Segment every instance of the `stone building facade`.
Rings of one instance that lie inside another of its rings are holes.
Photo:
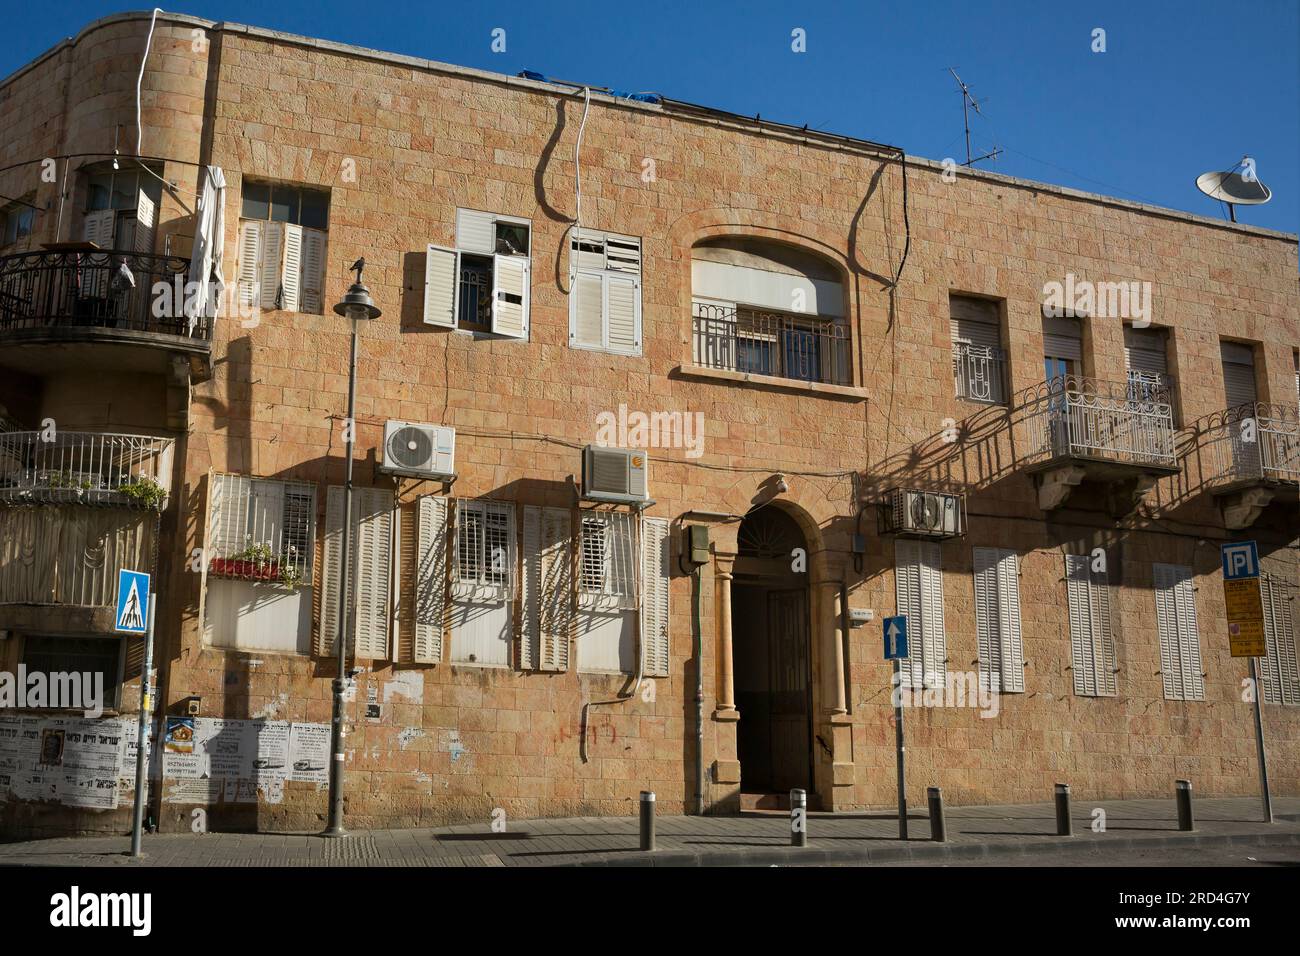
[[[0,84],[0,189],[31,234],[0,252],[0,391],[15,478],[0,509],[0,670],[92,660],[109,669],[121,715],[139,706],[140,639],[115,636],[112,570],[144,565],[157,582],[157,706],[169,717],[323,726],[330,719],[340,520],[350,326],[334,309],[357,258],[382,317],[360,328],[354,464],[359,506],[354,698],[348,703],[347,820],[350,826],[422,826],[515,817],[632,813],[638,790],[654,789],[663,812],[731,813],[798,785],[824,810],[887,808],[895,802],[892,666],[882,658],[881,618],[908,614],[917,705],[905,711],[911,803],[938,784],[953,803],[1042,802],[1063,781],[1081,798],[1163,796],[1183,777],[1207,795],[1254,794],[1258,782],[1246,659],[1229,656],[1219,545],[1256,540],[1264,572],[1269,654],[1263,719],[1275,792],[1300,789],[1300,683],[1295,667],[1299,455],[1297,237],[973,170],[953,175],[890,146],[813,133],[665,100],[645,101],[172,14],[99,20]],[[164,764],[151,812],[164,828],[188,827],[197,805],[213,827],[318,828],[326,801],[319,779],[174,780]],[[212,323],[154,307],[161,289],[189,276],[209,166],[224,174],[223,313]],[[605,427],[649,462],[648,504],[599,506],[584,497],[583,454]],[[386,471],[389,421],[455,429],[454,482]],[[117,829],[128,815],[18,796],[12,788],[0,811],[7,832]],[[110,465],[32,465],[49,421],[59,449],[112,447]],[[683,537],[697,524],[709,535],[697,567]],[[1082,314],[1051,316],[1054,282]],[[148,37],[137,149],[136,79]],[[154,509],[145,473],[168,497]],[[636,433],[636,412],[664,426]],[[113,285],[124,262],[137,284]]]

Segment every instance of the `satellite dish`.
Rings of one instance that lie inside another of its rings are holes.
[[[1271,198],[1271,190],[1254,175],[1254,162],[1244,156],[1242,161],[1226,172],[1210,171],[1199,176],[1196,181],[1197,188],[1211,198],[1228,204],[1231,221],[1235,222],[1235,205],[1253,205],[1267,203]]]

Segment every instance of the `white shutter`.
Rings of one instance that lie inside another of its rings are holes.
[[[923,686],[924,681],[923,636],[923,622],[920,542],[912,539],[895,539],[896,613],[907,617],[908,656],[900,661],[900,683],[904,686]]]
[[[606,235],[602,232],[584,229],[580,231],[575,229],[571,239],[570,259],[571,269],[603,272],[607,268],[606,249]]]
[[[519,257],[497,254],[494,258],[494,282],[492,306],[492,332],[513,338],[528,338],[529,291],[530,281],[529,260]],[[504,297],[508,295],[518,297],[519,302],[512,302]]]
[[[640,310],[640,282],[636,279],[624,276],[606,275],[604,279],[606,288],[607,346],[610,351],[624,353],[638,353],[641,345]]]
[[[1300,705],[1300,672],[1298,668],[1294,614],[1298,589],[1268,574],[1260,574],[1261,600],[1264,613],[1266,655],[1259,659],[1264,702],[1272,704]]]
[[[313,314],[323,314],[323,288],[325,265],[326,233],[318,229],[302,228],[302,257],[300,305],[301,312]]]
[[[326,524],[321,565],[319,629],[316,642],[317,653],[322,656],[333,656],[337,653],[335,641],[339,631],[339,612],[343,515],[343,488],[329,487],[327,495]],[[349,575],[348,587],[350,592],[351,579]]]
[[[426,261],[423,321],[427,324],[450,328],[456,328],[459,278],[459,255],[455,250],[428,244]]]
[[[924,672],[928,686],[943,686],[946,681],[946,634],[944,626],[944,609],[941,566],[940,561],[941,550],[938,542],[918,542],[920,555],[920,576],[922,611],[922,646],[924,654]]]
[[[528,505],[524,509],[522,532],[523,538],[523,548],[521,581],[519,666],[525,670],[537,669],[539,658],[539,621],[542,571],[541,564],[540,545],[542,529],[542,507]]]
[[[458,208],[456,220],[457,233],[456,238],[456,246],[459,251],[491,256],[496,252],[495,233],[495,216],[491,213]]]
[[[998,630],[997,549],[976,547],[973,553],[973,570],[980,687],[990,689],[1001,688],[1001,662],[998,657],[1000,642]]]
[[[240,224],[239,243],[238,281],[240,306],[255,307],[260,303],[260,269],[263,232],[263,223],[258,221],[245,221]]]
[[[1186,700],[1204,700],[1204,683],[1195,600],[1195,588],[1192,568],[1181,567],[1174,590],[1176,611],[1178,615],[1178,643],[1183,671],[1183,687]]]
[[[263,310],[270,310],[283,307],[280,301],[281,274],[284,240],[284,224],[276,222],[265,222],[262,228],[261,256],[259,265],[260,305]]]
[[[280,283],[282,291],[282,308],[289,312],[299,312],[303,267],[303,228],[297,224],[287,223],[283,227],[283,237],[284,247]]]
[[[1156,563],[1153,569],[1153,581],[1157,615],[1157,628],[1159,641],[1161,670],[1164,698],[1172,700],[1185,699],[1184,682],[1184,671],[1180,652],[1177,607],[1174,591],[1177,583],[1176,569],[1172,565]]]
[[[670,569],[669,521],[662,518],[645,518],[642,527],[642,541],[643,545],[641,629],[643,644],[643,669],[645,675],[655,677],[668,676],[670,659],[669,609]]]
[[[137,199],[135,230],[133,247],[136,252],[144,254],[152,254],[154,250],[156,230],[156,204],[143,191],[139,189]]]
[[[601,275],[579,273],[573,278],[570,294],[570,341],[577,346],[597,349],[604,347],[603,299],[604,285]]]
[[[998,577],[1001,653],[1003,665],[1002,690],[1009,692],[1024,692],[1024,660],[1019,591],[1019,569],[1017,555],[1012,551],[1002,550],[998,563]]]
[[[633,273],[639,277],[641,269],[641,248],[639,239],[632,237],[621,236],[610,234],[605,237],[606,270],[612,271]]]
[[[573,617],[572,584],[571,514],[568,509],[545,508],[541,518],[539,602],[537,618],[538,636],[538,669],[565,672],[569,667],[571,630]]]
[[[357,535],[356,564],[355,653],[359,658],[388,659],[392,608],[391,572],[395,542],[392,493],[382,489],[354,489],[354,503],[357,507],[359,522]]]
[[[1233,408],[1245,404],[1255,404],[1258,400],[1254,364],[1253,349],[1249,346],[1238,343],[1224,342],[1221,345],[1221,356],[1227,408]]]
[[[86,213],[83,225],[83,240],[95,244],[101,249],[112,249],[114,238],[115,213],[111,208],[101,211]]]
[[[1017,558],[1013,550],[976,547],[974,551],[974,575],[981,686],[1001,692],[1024,692],[1023,654]]]
[[[1091,557],[1087,555],[1070,555],[1065,555],[1075,694],[1083,696],[1114,696],[1116,692],[1115,653],[1112,631],[1109,586],[1106,572],[1091,572]]]
[[[441,663],[443,656],[447,583],[447,499],[425,495],[418,500],[415,580],[414,585],[415,595],[414,658],[417,663]]]
[[[1065,317],[1043,317],[1044,356],[1072,360],[1076,362],[1082,362],[1082,329],[1078,319]]]

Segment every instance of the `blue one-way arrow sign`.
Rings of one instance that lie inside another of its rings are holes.
[[[902,659],[908,656],[907,619],[906,614],[883,618],[884,658],[888,660]]]

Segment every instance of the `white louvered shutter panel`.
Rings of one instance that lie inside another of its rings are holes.
[[[140,189],[137,198],[135,233],[133,247],[136,252],[144,254],[152,254],[154,250],[157,213],[156,204]]]
[[[605,268],[610,271],[631,273],[640,276],[641,268],[641,247],[639,239],[609,234],[605,238]]]
[[[606,235],[598,231],[583,229],[581,231],[575,230],[571,238],[571,269],[603,272],[607,269],[606,248]]]
[[[997,549],[976,547],[973,553],[973,569],[980,687],[989,689],[1000,688],[1002,683],[998,628]]]
[[[1116,654],[1113,633],[1110,600],[1110,590],[1107,572],[1090,572],[1091,604],[1095,610],[1094,623],[1097,651],[1096,656],[1098,663],[1098,693],[1104,696],[1114,696],[1117,690],[1116,663]]]
[[[264,223],[257,221],[245,221],[240,224],[239,243],[238,283],[241,306],[252,307],[260,304],[260,274],[261,252]]]
[[[457,326],[456,315],[459,279],[459,255],[455,250],[428,244],[426,261],[423,323],[452,329]]]
[[[343,517],[344,503],[342,487],[329,487],[327,494],[326,525],[321,566],[320,597],[320,625],[316,642],[317,653],[322,656],[332,656],[336,654],[335,641],[339,631],[339,610]]]
[[[114,241],[115,212],[110,209],[86,213],[83,225],[83,241],[95,243],[100,249],[111,249]]]
[[[1098,696],[1097,670],[1091,601],[1090,572],[1089,568],[1090,558],[1086,555],[1067,555],[1065,556],[1072,657],[1073,682],[1075,694],[1082,696]]]
[[[447,586],[447,503],[445,499],[426,495],[418,500],[415,582],[414,660],[418,663],[438,663],[442,661],[445,630],[445,613]]]
[[[359,512],[355,574],[356,578],[356,655],[363,658],[387,659],[389,655],[389,641],[392,612],[391,572],[394,546],[393,500],[391,492],[380,489],[355,489],[354,502]]]
[[[1024,658],[1019,589],[1019,567],[1016,553],[1010,550],[1002,550],[998,562],[998,576],[1001,649],[1003,666],[1002,687],[1004,691],[1020,693],[1024,691]]]
[[[1177,571],[1173,565],[1156,563],[1153,570],[1153,579],[1157,616],[1157,627],[1160,650],[1161,669],[1164,697],[1172,700],[1187,699],[1184,684],[1184,671],[1179,638],[1179,626],[1175,590],[1177,582]]]
[[[573,344],[586,347],[601,348],[604,343],[603,300],[603,278],[598,275],[579,273],[574,277],[570,295],[571,302],[570,337]]]
[[[920,582],[921,586],[924,664],[925,674],[928,685],[942,686],[946,680],[946,635],[944,625],[944,609],[940,545],[936,542],[921,541],[920,546]]]
[[[325,267],[326,233],[320,230],[309,228],[302,228],[302,261],[299,308],[303,313],[321,314],[323,310],[323,287]]]
[[[1204,687],[1203,668],[1199,643],[1199,631],[1195,603],[1195,588],[1192,567],[1177,567],[1177,579],[1174,590],[1179,630],[1178,634],[1180,654],[1183,671],[1182,681],[1186,700],[1204,700]]]
[[[542,570],[540,548],[542,528],[542,507],[528,505],[524,509],[522,528],[523,543],[519,634],[520,638],[519,661],[521,669],[533,670],[537,668],[539,659],[539,626]]]
[[[538,669],[551,671],[566,671],[569,667],[572,614],[572,575],[571,514],[567,509],[547,508],[542,513],[540,551],[541,577],[539,595],[540,610],[538,623],[539,635]]]
[[[1221,346],[1221,356],[1225,389],[1226,407],[1233,408],[1245,404],[1255,404],[1258,400],[1252,347],[1237,343],[1223,342]]]
[[[261,309],[268,310],[282,308],[281,291],[281,269],[283,258],[284,236],[284,223],[268,222],[263,224],[262,232],[261,259],[259,266],[260,296]]]
[[[643,552],[642,567],[642,632],[644,643],[644,672],[648,677],[668,677],[670,657],[669,609],[670,571],[669,521],[662,518],[647,518],[643,520],[642,535]]]
[[[489,213],[465,209],[457,209],[457,228],[456,246],[460,251],[483,255],[492,255],[496,252],[495,233],[495,216]]]
[[[1124,329],[1126,368],[1130,371],[1158,374],[1163,378],[1168,376],[1166,337],[1162,331],[1154,329],[1136,329],[1126,324]]]
[[[303,230],[301,226],[287,222],[283,227],[283,239],[284,245],[280,283],[282,291],[282,308],[289,312],[299,312],[303,269]]]
[[[637,353],[641,347],[640,308],[640,285],[638,279],[608,274],[605,278],[606,292],[606,310],[608,329],[608,349],[623,353]]]
[[[1082,362],[1082,328],[1078,318],[1058,317],[1043,317],[1044,356]]]
[[[1265,627],[1266,655],[1260,659],[1264,698],[1265,703],[1291,705],[1300,704],[1300,674],[1297,657],[1295,620],[1296,589],[1268,574],[1261,574],[1260,585]]]
[[[514,338],[526,338],[528,334],[529,289],[530,279],[529,260],[517,256],[495,255],[494,260],[494,283],[492,307],[492,332]],[[518,302],[509,301],[506,296],[518,297]]]
[[[919,542],[911,539],[897,539],[895,546],[896,613],[907,616],[908,657],[900,660],[900,680],[902,685],[922,687],[924,679],[922,599],[921,594],[921,559]]]

